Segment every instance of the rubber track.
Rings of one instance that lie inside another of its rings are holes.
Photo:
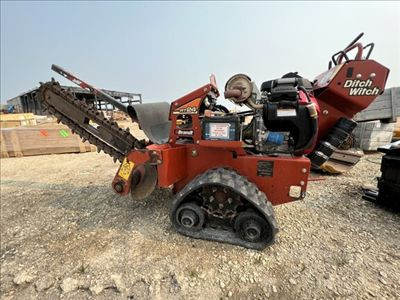
[[[260,250],[273,243],[275,235],[278,231],[278,227],[276,222],[272,205],[268,200],[265,193],[261,192],[254,183],[250,182],[247,178],[240,175],[232,170],[222,168],[207,170],[206,172],[197,176],[178,193],[173,200],[170,215],[171,222],[179,233],[195,238],[218,241],[242,246],[248,248]],[[271,239],[265,242],[255,243],[248,242],[239,238],[233,231],[219,230],[207,227],[200,231],[190,231],[181,226],[176,222],[175,213],[180,204],[184,203],[186,197],[203,186],[210,184],[223,186],[235,191],[243,198],[253,205],[265,218],[269,223],[271,227]]]
[[[129,133],[129,129],[125,130],[119,127],[116,122],[111,121],[104,117],[102,113],[95,108],[90,106],[84,101],[82,101],[74,97],[72,93],[62,88],[58,82],[54,81],[50,81],[43,84],[41,83],[39,90],[39,97],[42,102],[43,109],[48,111],[48,112],[56,117],[58,121],[64,124],[70,128],[72,132],[78,134],[84,142],[86,141],[96,146],[98,152],[102,151],[111,156],[115,161],[117,160],[121,162],[127,154],[120,151],[107,144],[87,130],[79,125],[63,114],[55,107],[46,101],[45,92],[49,90],[76,107],[81,111],[92,121],[104,128],[114,136],[116,136],[120,139],[124,140],[134,148],[141,148],[144,146],[136,138]]]

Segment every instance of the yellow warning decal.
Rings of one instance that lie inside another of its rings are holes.
[[[127,181],[129,180],[129,177],[135,165],[134,162],[130,161],[129,161],[125,158],[120,167],[118,174],[120,177]]]

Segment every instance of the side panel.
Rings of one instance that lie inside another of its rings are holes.
[[[304,157],[275,157],[250,155],[238,156],[235,151],[229,151],[223,149],[204,147],[197,145],[186,145],[188,146],[163,151],[163,160],[162,164],[158,166],[159,174],[159,185],[165,187],[175,184],[174,191],[178,192],[196,176],[210,169],[222,167],[235,169],[240,175],[246,176],[249,180],[257,185],[267,196],[269,201],[274,205],[290,202],[304,197],[305,195],[310,167],[310,160]],[[298,198],[289,196],[291,186],[295,186],[299,191]],[[183,149],[185,149],[185,155],[183,155]]]
[[[319,120],[319,137],[325,136],[340,117],[352,118],[355,114],[364,109],[380,94],[383,92],[389,71],[387,68],[373,60],[358,60],[356,61],[350,61],[337,66],[318,76],[314,85],[314,91],[320,107],[321,112]]]
[[[175,183],[182,180],[187,177],[187,172],[186,151],[187,151],[186,147],[177,147],[173,148],[162,150],[161,155],[162,163],[158,167],[158,185],[161,187],[166,188]]]
[[[243,166],[243,175],[258,186],[260,190],[266,194],[270,202],[274,205],[286,203],[301,199],[305,197],[307,187],[307,183],[310,167],[310,161],[306,158],[302,157],[294,158],[283,158],[247,156],[245,156],[237,162]],[[260,164],[262,165],[265,161],[273,165],[272,173],[273,172],[272,176],[261,176],[259,173]],[[297,197],[290,197],[290,190],[291,186],[296,187],[301,191]],[[238,169],[240,174],[240,169]]]

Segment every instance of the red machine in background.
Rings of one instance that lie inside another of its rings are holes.
[[[361,34],[348,46],[334,55],[327,71],[311,82],[295,73],[288,73],[281,78],[267,81],[261,84],[260,89],[247,75],[238,74],[229,79],[225,86],[224,96],[236,105],[245,106],[247,110],[233,113],[217,102],[219,92],[213,75],[209,83],[171,103],[155,103],[124,106],[108,95],[56,66],[51,67],[57,72],[127,113],[133,121],[138,123],[149,139],[140,141],[83,101],[76,100],[71,92],[62,89],[55,80],[42,85],[39,93],[45,107],[61,121],[82,137],[122,163],[112,183],[114,191],[121,195],[131,194],[134,199],[147,198],[156,187],[172,188],[175,195],[172,201],[170,216],[172,224],[178,232],[192,237],[231,243],[254,249],[261,249],[272,243],[278,230],[272,206],[304,198],[311,166],[318,169],[348,136],[357,124],[351,120],[354,114],[365,108],[383,91],[389,70],[375,61],[369,59],[374,44],[364,46],[359,41]],[[353,48],[357,52],[353,60],[348,57]]]

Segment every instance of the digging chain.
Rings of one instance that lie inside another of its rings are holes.
[[[80,110],[82,112],[93,122],[106,129],[109,133],[118,138],[124,140],[132,146],[131,148],[144,148],[144,142],[138,140],[133,136],[130,133],[128,128],[124,130],[115,122],[108,119],[98,110],[94,106],[87,104],[86,100],[80,100],[74,97],[73,92],[63,89],[58,82],[53,80],[40,85],[39,97],[42,101],[43,110],[48,112],[56,117],[58,123],[62,123],[69,127],[73,133],[77,134],[81,137],[83,142],[87,141],[91,144],[97,147],[98,152],[102,151],[113,158],[114,162],[118,161],[122,162],[127,153],[124,153],[119,150],[114,148],[86,130],[67,116],[63,114],[55,107],[46,101],[45,92],[49,90]]]

